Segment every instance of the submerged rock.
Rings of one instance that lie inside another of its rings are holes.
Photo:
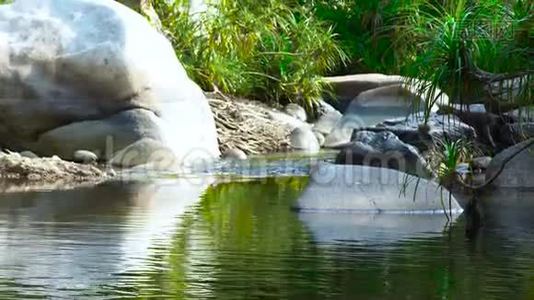
[[[296,208],[303,211],[334,212],[385,213],[436,213],[443,214],[444,209],[456,213],[460,213],[462,209],[455,199],[448,191],[440,189],[436,182],[418,178],[396,170],[366,166],[344,165],[337,165],[322,163],[313,168],[308,186],[304,191],[298,201]]]
[[[402,171],[406,173],[425,178],[430,178],[432,173],[427,167],[427,164],[416,148],[401,141],[397,136],[392,133],[387,131],[379,132],[359,131],[354,135],[350,144],[344,148],[338,155],[336,159],[336,164],[361,165],[388,168]]]
[[[218,156],[217,136],[213,119],[209,106],[200,88],[190,80],[177,58],[171,44],[140,15],[115,1],[103,0],[17,0],[12,4],[0,5],[0,46],[0,86],[7,87],[0,90],[0,140],[3,146],[14,150],[23,149],[46,155],[56,154],[69,159],[77,149],[90,149],[101,155],[110,151],[117,152],[143,138],[153,138],[167,146],[180,161],[186,159],[191,151],[201,149],[208,156]],[[116,143],[109,148],[106,141],[111,135]],[[153,115],[146,119],[141,111]],[[132,118],[121,118],[125,114],[129,114]],[[151,51],[145,51],[148,44]]]

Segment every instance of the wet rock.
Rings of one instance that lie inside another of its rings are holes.
[[[78,150],[74,152],[73,157],[75,162],[83,163],[86,164],[90,164],[95,163],[98,161],[99,157],[94,153],[90,151],[86,150]]]
[[[300,105],[293,103],[291,103],[284,107],[284,112],[293,117],[301,121],[306,122],[307,120],[307,115],[305,110]]]
[[[401,141],[397,136],[392,133],[387,131],[379,132],[359,131],[353,136],[352,141],[349,145],[343,148],[336,158],[336,164],[361,165],[388,168],[402,171],[406,173],[425,178],[431,177],[432,172],[427,168],[427,164],[416,148]]]
[[[290,144],[293,149],[298,150],[309,152],[317,152],[321,149],[318,141],[315,135],[312,131],[310,127],[299,127],[292,131],[290,135]]]
[[[245,152],[239,149],[234,148],[226,151],[222,154],[223,159],[236,160],[246,160],[247,158],[247,156]]]

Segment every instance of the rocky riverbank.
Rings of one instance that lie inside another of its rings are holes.
[[[106,171],[93,164],[82,164],[63,160],[56,156],[50,157],[26,157],[18,153],[10,152],[0,152],[0,192],[12,192],[25,191],[37,189],[55,189],[59,187],[63,189],[81,185],[82,184],[93,184],[113,177],[113,172]]]

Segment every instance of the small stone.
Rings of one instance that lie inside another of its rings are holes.
[[[477,169],[486,170],[489,166],[492,160],[492,157],[486,156],[482,157],[478,157],[473,159],[471,163],[471,166],[475,169]]]
[[[300,150],[312,153],[320,151],[320,146],[318,141],[316,137],[312,131],[310,127],[299,127],[292,131],[290,135],[290,144],[292,148],[296,150]]]
[[[90,151],[84,150],[78,150],[77,152],[76,150],[73,156],[75,162],[83,163],[85,164],[89,164],[94,163],[98,161],[98,156],[94,153]]]
[[[306,122],[307,118],[307,115],[305,110],[300,105],[293,103],[289,103],[284,109],[285,113],[295,118],[304,122]]]
[[[35,158],[39,158],[39,156],[34,153],[30,151],[23,151],[19,153],[21,157],[29,158],[33,159]]]
[[[246,160],[247,158],[247,157],[246,153],[239,149],[233,148],[226,151],[225,151],[222,157],[225,159],[242,160]]]
[[[117,172],[113,169],[110,169],[106,171],[106,176],[110,177],[114,177],[117,176]]]
[[[317,131],[313,131],[314,134],[317,139],[318,142],[321,147],[324,145],[325,141],[325,137],[322,133]]]

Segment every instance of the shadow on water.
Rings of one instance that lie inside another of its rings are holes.
[[[475,239],[467,239],[464,232],[465,220],[462,216],[451,226],[444,225],[445,221],[418,215],[405,215],[303,214],[290,210],[309,181],[306,177],[280,177],[219,184],[215,186],[193,185],[176,180],[125,184],[111,183],[91,188],[59,192],[0,195],[0,298],[29,297],[102,298],[243,299],[318,299],[331,298],[354,299],[530,299],[534,297],[534,221],[529,217],[531,192],[517,193],[517,200],[510,199],[511,194],[495,195],[493,204],[502,208],[504,200],[523,204],[519,212],[501,209],[489,217]]]

